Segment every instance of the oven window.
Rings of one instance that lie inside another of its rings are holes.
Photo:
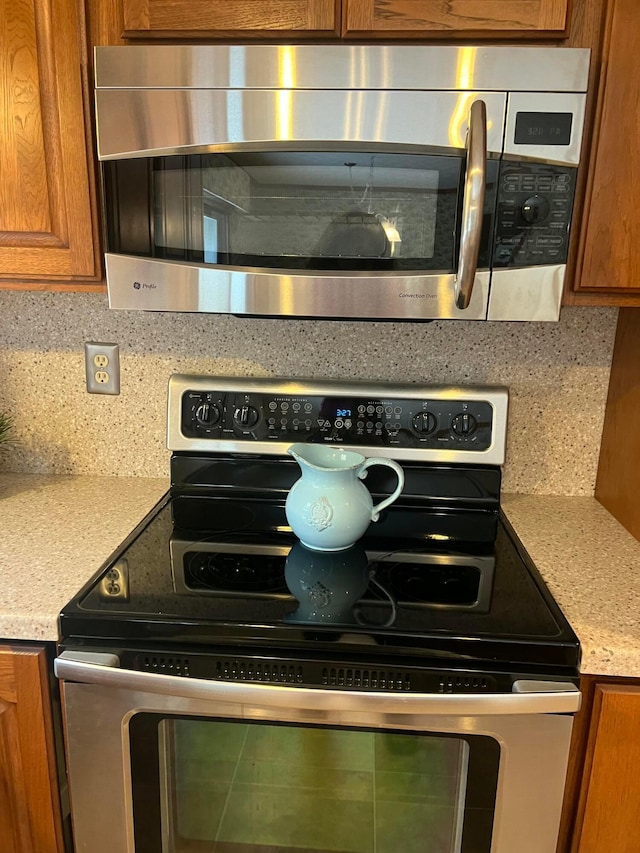
[[[454,270],[464,161],[461,156],[343,152],[243,152],[148,158],[104,163],[108,252],[198,263],[270,269],[341,270],[419,270],[450,271]],[[496,164],[489,162],[486,235],[491,228]]]
[[[191,719],[155,719],[148,714],[134,718],[131,741],[136,853],[277,853],[398,853],[490,853],[499,753],[498,743],[483,736],[454,736]]]

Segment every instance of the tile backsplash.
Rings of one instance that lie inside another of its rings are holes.
[[[502,489],[513,492],[589,495],[593,493],[617,315],[616,308],[564,308],[559,323],[492,323],[444,321],[423,324],[334,322],[235,318],[226,316],[110,311],[105,295],[0,291],[0,408],[14,415],[18,443],[0,458],[0,468],[4,471],[147,476],[168,476],[169,453],[165,445],[166,385],[172,372],[241,375],[297,376],[463,384],[502,384],[510,388],[509,442]],[[87,339],[120,344],[121,394],[115,397],[90,395],[85,391],[84,344]]]

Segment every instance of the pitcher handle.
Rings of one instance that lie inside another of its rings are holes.
[[[392,494],[377,505],[373,507],[372,512],[371,519],[374,523],[378,520],[380,512],[396,500],[399,496],[404,486],[404,472],[400,465],[394,461],[385,458],[369,457],[363,463],[358,471],[358,477],[363,480],[367,474],[366,469],[374,465],[384,465],[393,469],[398,477],[398,485]]]

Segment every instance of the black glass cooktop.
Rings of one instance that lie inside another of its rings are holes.
[[[64,608],[59,619],[63,641],[97,647],[102,643],[143,646],[152,657],[155,646],[188,649],[221,648],[250,651],[327,656],[417,662],[425,666],[460,663],[469,668],[504,668],[514,672],[575,673],[579,660],[579,642],[499,510],[423,507],[408,502],[391,507],[357,544],[345,551],[326,553],[308,550],[291,533],[285,517],[283,497],[232,497],[223,492],[216,495],[167,495],[92,581]]]

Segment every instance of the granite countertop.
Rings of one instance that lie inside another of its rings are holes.
[[[87,476],[57,476],[14,474],[1,474],[0,479],[0,502],[3,517],[0,529],[0,637],[9,640],[58,640],[57,614],[116,548],[168,489],[169,479]]]
[[[57,641],[57,614],[168,489],[167,478],[137,478],[0,474],[0,501],[4,512],[0,536],[0,639]],[[581,641],[583,652],[582,671],[586,674],[640,676],[640,544],[592,497],[502,495],[504,511]]]
[[[582,648],[581,670],[584,674],[640,677],[640,543],[593,497],[534,496],[530,495],[502,495],[502,505],[505,513],[580,640]]]

